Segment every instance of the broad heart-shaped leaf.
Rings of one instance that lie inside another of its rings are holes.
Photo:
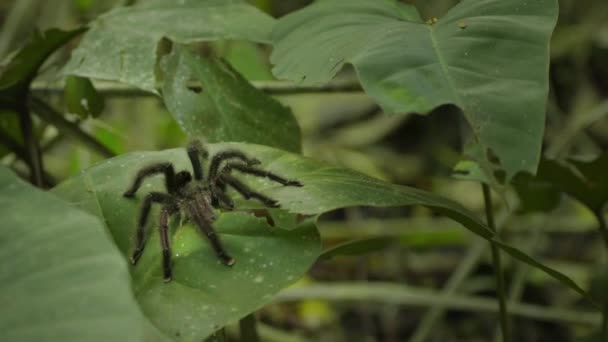
[[[591,300],[588,294],[566,276],[542,264],[519,250],[496,239],[492,231],[471,212],[457,203],[434,194],[416,189],[387,183],[351,170],[335,167],[294,154],[265,146],[239,143],[223,143],[207,145],[211,156],[218,151],[229,149],[238,149],[261,161],[261,165],[266,169],[289,178],[300,180],[304,187],[284,187],[265,179],[239,175],[244,180],[253,188],[279,201],[282,208],[294,213],[308,215],[317,215],[339,208],[354,206],[377,206],[384,207],[414,205],[426,206],[453,219],[462,224],[469,230],[487,240],[493,241],[506,252],[517,259],[544,271],[565,285]],[[144,152],[127,154],[114,158],[91,169],[79,177],[60,185],[56,192],[73,200],[101,216],[122,217],[117,226],[113,228],[114,221],[107,221],[120,248],[124,252],[128,251],[136,209],[133,204],[120,198],[120,193],[126,189],[136,170],[153,162],[170,161],[176,166],[176,170],[191,169],[184,149],[173,149],[156,152]],[[259,208],[259,204],[250,201],[241,203],[238,208]],[[161,179],[154,179],[145,189],[159,189]],[[295,258],[292,254],[285,255],[273,258]],[[201,265],[201,269],[205,269],[198,258],[192,265]],[[158,266],[153,270],[160,282]],[[282,217],[279,222],[289,222],[288,218]],[[304,258],[302,265],[312,260]],[[290,253],[303,253],[291,250]],[[260,305],[266,302],[261,300]]]
[[[226,62],[213,57],[196,56],[185,47],[174,46],[170,54],[162,58],[161,65],[163,84],[163,98],[166,105],[179,124],[190,136],[203,137],[209,142],[236,141],[260,144],[276,147],[295,152],[300,152],[300,130],[297,122],[290,109],[254,87]],[[202,92],[197,94],[187,87],[192,74],[202,84]]]
[[[65,70],[66,74],[123,82],[151,92],[156,92],[154,70],[156,63],[157,43],[164,37],[176,42],[186,43],[224,39],[248,40],[258,42],[269,42],[271,28],[275,20],[242,0],[188,0],[178,1],[154,0],[140,2],[134,6],[119,8],[101,16],[91,24],[91,29],[84,36],[79,46],[74,52]]]
[[[461,108],[483,152],[478,160],[484,171],[500,183],[508,182],[517,171],[535,172],[539,159],[544,126],[545,105],[548,88],[549,39],[557,18],[557,0],[464,0],[454,7],[442,18],[425,23],[420,17],[413,6],[386,0],[329,0],[320,1],[280,19],[273,29],[274,50],[271,59],[275,66],[273,73],[280,78],[311,84],[327,82],[340,70],[344,63],[351,63],[355,68],[365,91],[388,112],[410,112],[425,113],[442,104],[454,104]]]
[[[131,291],[126,263],[105,232],[103,225],[96,217],[78,209],[53,195],[36,189],[18,179],[14,174],[4,167],[0,167],[0,214],[2,221],[0,232],[0,300],[2,307],[0,314],[0,341],[143,341],[143,318]]]
[[[169,283],[164,283],[161,268],[162,259],[158,229],[158,216],[154,215],[148,228],[150,233],[142,259],[131,270],[135,295],[145,314],[156,327],[176,340],[199,341],[225,325],[234,322],[270,302],[276,293],[294,282],[305,273],[321,252],[318,232],[310,219],[291,231],[268,225],[266,218],[260,218],[245,212],[221,213],[214,225],[227,251],[237,262],[232,268],[220,263],[203,235],[188,223],[180,227],[179,219],[173,221],[172,248],[173,280]],[[184,150],[171,150],[157,153],[134,153],[111,159],[61,184],[53,192],[103,219],[120,250],[127,256],[132,252],[136,220],[142,199],[149,190],[164,191],[161,177],[155,177],[146,182],[139,192],[136,200],[123,198],[122,194],[132,181],[138,169],[154,161],[168,160],[174,162],[178,170],[191,169]]]

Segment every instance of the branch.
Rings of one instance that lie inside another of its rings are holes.
[[[25,150],[27,157],[25,160],[29,167],[31,182],[38,187],[43,187],[43,163],[37,138],[34,134],[33,129],[34,129],[31,114],[27,103],[27,99],[22,99],[22,102],[19,102],[17,109],[22,136],[25,143]]]
[[[37,115],[41,118],[54,126],[65,134],[70,136],[79,141],[92,150],[107,158],[116,156],[116,154],[89,134],[85,132],[76,124],[67,120],[46,103],[39,98],[33,97],[31,101],[31,105]]]
[[[441,305],[452,309],[473,312],[498,313],[498,308],[494,299],[477,296],[454,294],[447,296],[443,296],[437,291],[406,286],[384,282],[361,283],[353,282],[332,282],[299,287],[293,287],[282,291],[275,298],[275,302],[289,302],[315,299],[331,301],[359,303],[363,301],[381,304],[404,305],[416,307],[421,307]],[[510,314],[542,321],[573,323],[595,327],[599,326],[601,318],[599,314],[591,312],[565,310],[553,307],[544,307],[539,305],[519,303],[511,305]]]
[[[363,91],[360,85],[357,81],[333,81],[324,85],[316,86],[301,86],[292,82],[280,81],[253,81],[252,84],[258,89],[270,95],[308,94],[323,93],[344,93],[361,92]],[[139,89],[132,86],[107,81],[105,82],[95,82],[95,87],[98,92],[106,96],[119,97],[147,97],[156,95],[151,92]],[[31,87],[32,94],[39,94],[58,95],[64,92],[63,84],[51,85],[41,82],[34,82]],[[188,88],[196,92],[202,91],[200,84],[193,82],[188,84]]]

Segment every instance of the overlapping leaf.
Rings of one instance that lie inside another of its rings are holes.
[[[2,306],[0,313],[0,341],[144,341],[144,319],[131,292],[126,263],[105,232],[103,225],[96,217],[75,208],[55,196],[38,190],[24,183],[7,169],[0,166],[0,214],[2,221],[0,232],[0,299]],[[147,340],[153,340],[151,334]]]
[[[31,82],[36,75],[40,67],[52,53],[76,36],[84,32],[84,28],[70,31],[64,31],[57,29],[51,29],[42,33],[36,32],[32,40],[21,49],[14,57],[0,76],[0,97],[3,101],[10,100],[11,96],[20,96],[28,89]]]
[[[166,105],[184,131],[194,137],[204,137],[208,142],[237,141],[261,144],[296,152],[300,152],[300,129],[291,111],[276,100],[258,90],[246,80],[226,62],[213,57],[196,56],[185,48],[180,46],[174,46],[171,53],[163,58],[161,64],[163,83],[163,98]],[[187,84],[192,74],[202,85],[202,91],[198,94],[189,89]]]
[[[552,210],[558,205],[561,193],[565,193],[579,201],[596,214],[601,213],[603,208],[608,201],[608,179],[604,176],[608,168],[608,154],[604,153],[592,161],[570,160],[566,162],[545,159],[541,161],[537,176],[525,175],[518,176],[514,185],[524,205],[524,209],[546,211]]]
[[[359,0],[330,0],[320,2],[281,18],[273,30],[274,51],[271,60],[276,65],[273,71],[277,77],[309,84],[328,82],[347,63],[352,63],[366,92],[388,112],[410,112],[425,113],[442,104],[455,104],[462,109],[483,152],[477,156],[481,166],[496,181],[506,183],[519,171],[535,172],[539,159],[544,126],[545,105],[548,89],[549,39],[557,17],[557,0],[464,0],[450,10],[444,17],[426,22],[422,20],[413,6],[386,0],[375,1]]]
[[[185,43],[223,39],[237,39],[264,42],[268,41],[273,19],[242,0],[187,0],[178,2],[159,0],[141,2],[134,6],[116,9],[96,19],[76,50],[66,68],[65,73],[88,77],[123,82],[151,92],[156,92],[154,70],[156,63],[157,43],[164,37],[176,42]]]

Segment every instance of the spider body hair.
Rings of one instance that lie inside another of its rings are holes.
[[[146,166],[138,171],[132,184],[122,195],[128,198],[134,197],[145,178],[161,174],[165,177],[166,192],[149,192],[142,202],[135,237],[135,245],[130,260],[135,265],[142,255],[145,247],[147,223],[152,205],[162,204],[159,221],[160,236],[163,258],[163,272],[165,283],[172,280],[171,249],[168,226],[170,217],[176,214],[183,215],[195,225],[208,240],[217,258],[226,266],[234,266],[235,260],[227,252],[213,227],[216,218],[215,209],[223,208],[229,210],[234,209],[234,202],[226,192],[228,185],[247,199],[255,199],[269,207],[278,207],[278,202],[252,189],[231,174],[233,170],[259,177],[264,177],[286,186],[303,186],[298,180],[290,180],[255,166],[261,164],[257,159],[249,157],[237,150],[229,150],[218,152],[211,158],[207,177],[205,177],[200,158],[208,159],[209,154],[200,141],[192,140],[186,150],[192,166],[193,174],[185,170],[176,173],[173,165],[167,161]]]

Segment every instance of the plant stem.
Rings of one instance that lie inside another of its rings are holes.
[[[601,336],[600,341],[608,341],[608,303],[604,304],[604,309],[602,315]]]
[[[27,156],[27,163],[30,169],[30,177],[33,184],[39,187],[43,187],[43,164],[40,151],[37,140],[33,132],[33,123],[27,103],[27,99],[24,99],[18,106],[18,111],[21,130]]]
[[[478,238],[468,250],[466,255],[452,274],[439,294],[440,299],[445,297],[445,300],[432,306],[425,314],[416,328],[416,330],[410,339],[410,342],[423,342],[430,339],[437,321],[441,319],[446,310],[446,306],[445,302],[450,296],[454,295],[464,282],[470,275],[475,267],[479,263],[488,244],[485,240]],[[505,226],[507,221],[511,218],[512,212],[505,210],[499,218],[498,231]]]
[[[498,309],[494,300],[486,297],[472,295],[454,294],[446,297],[437,291],[386,282],[333,282],[329,283],[321,283],[299,287],[294,287],[281,291],[275,298],[275,302],[289,302],[315,299],[339,302],[351,302],[357,304],[364,301],[382,308],[387,304],[414,307],[425,307],[441,305],[450,310],[483,313],[497,313]],[[601,321],[601,316],[595,312],[591,312],[567,310],[555,307],[545,307],[538,305],[522,303],[512,304],[510,312],[514,315],[544,322],[560,322],[584,325],[590,327],[597,327]]]
[[[608,227],[606,221],[604,217],[602,208],[598,208],[597,210],[594,210],[594,214],[596,217],[599,225],[598,228],[606,246],[606,252],[608,252]],[[600,335],[601,337],[600,341],[608,341],[608,302],[605,302],[603,307],[602,316],[603,316]]]
[[[249,342],[259,342],[260,340],[259,336],[257,331],[256,320],[254,313],[250,313],[250,314],[243,318],[239,321],[240,337],[240,341]]]
[[[67,120],[46,103],[40,99],[36,98],[32,98],[31,104],[35,111],[41,118],[54,126],[65,134],[68,135],[81,142],[93,151],[99,153],[100,155],[108,158],[116,156],[116,154],[93,137],[84,131],[76,124]]]
[[[302,86],[295,83],[284,81],[255,81],[251,83],[259,90],[270,95],[312,94],[323,93],[359,93],[363,92],[361,85],[356,81],[337,81],[335,80],[326,84],[318,86]],[[96,90],[101,94],[111,97],[146,97],[155,96],[155,94],[148,91],[142,90],[134,87],[113,82],[103,82],[99,81],[95,83]],[[63,85],[51,86],[43,82],[33,83],[31,88],[33,93],[58,94],[62,94],[64,90]],[[190,90],[197,91],[201,91],[200,83],[192,82],[187,85]]]
[[[492,259],[496,281],[498,301],[499,303],[499,312],[501,329],[504,342],[507,342],[511,341],[509,322],[507,310],[505,285],[504,276],[502,269],[500,253],[498,246],[492,242],[491,244]],[[492,203],[489,185],[482,183],[482,187],[484,200],[487,224],[490,229],[496,234],[496,229],[492,207]]]
[[[608,250],[608,226],[605,219],[603,214],[603,210],[600,208],[594,211],[594,215],[595,215],[599,224],[598,228],[605,244],[607,252]]]

